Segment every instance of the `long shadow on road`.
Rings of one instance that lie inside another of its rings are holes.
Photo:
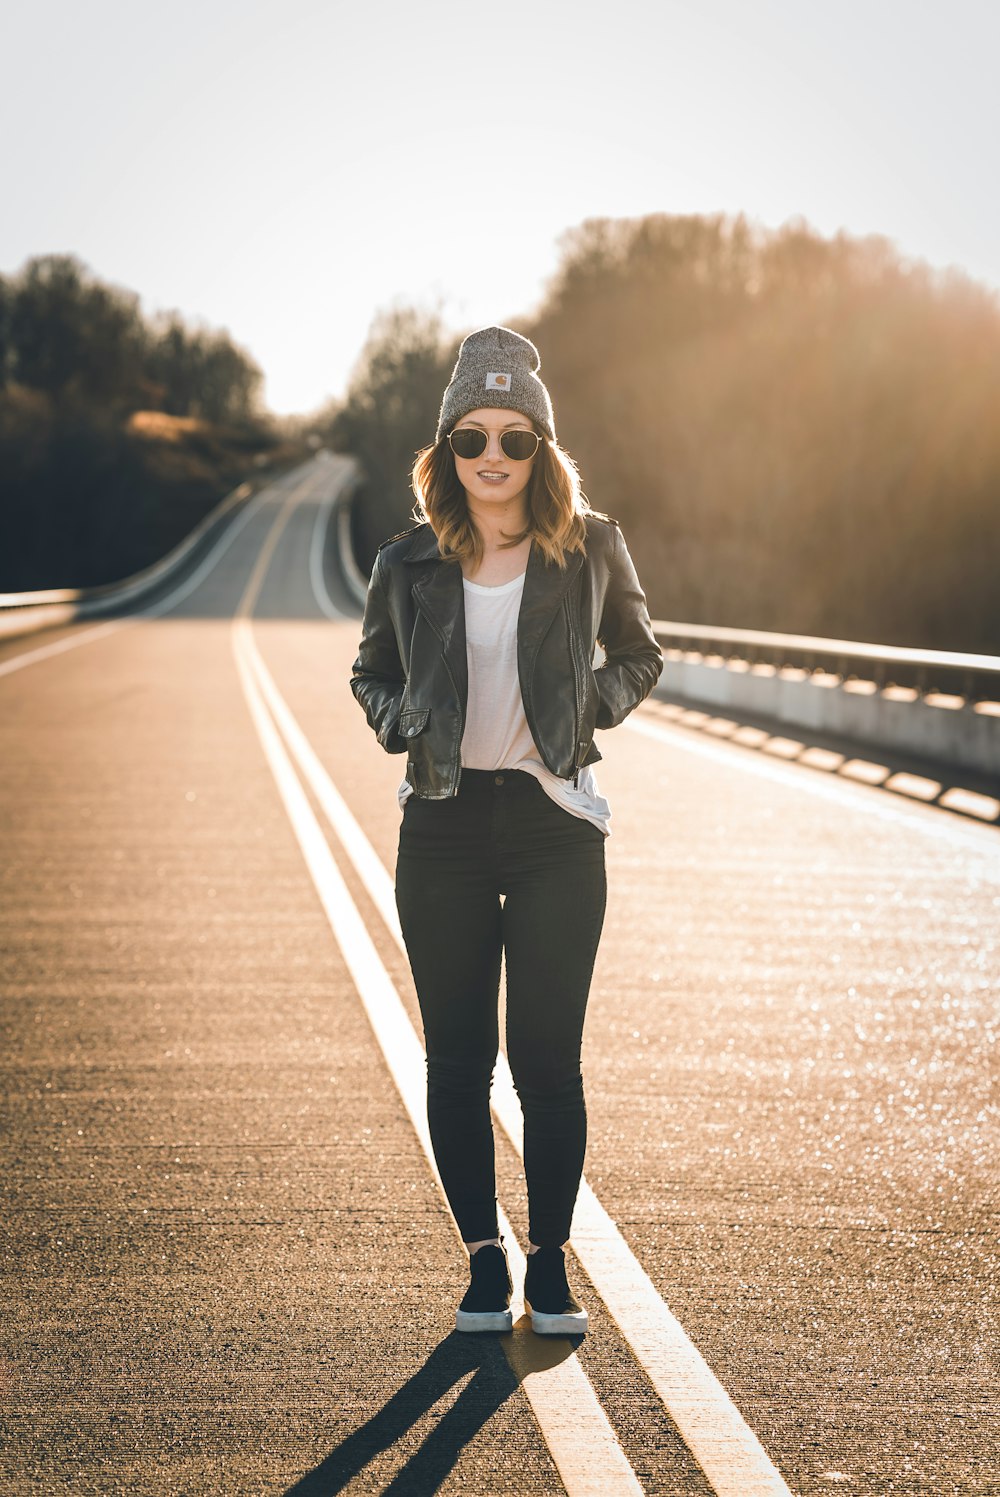
[[[380,1489],[384,1493],[419,1497],[434,1494],[455,1466],[462,1451],[517,1388],[519,1384],[497,1336],[470,1336],[452,1332],[435,1348],[422,1366],[365,1425],[354,1431],[311,1472],[286,1491],[285,1497],[324,1497],[341,1491],[378,1455],[392,1446],[471,1370],[475,1373],[445,1414],[389,1483]]]

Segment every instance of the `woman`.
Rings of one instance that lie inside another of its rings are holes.
[[[552,407],[535,345],[509,328],[481,328],[465,339],[443,398],[435,442],[418,454],[413,473],[415,527],[382,543],[372,573],[351,686],[384,750],[407,754],[396,876],[396,901],[422,1017],[427,1055],[429,1128],[442,1183],[470,1256],[471,1281],[455,1317],[459,1331],[510,1330],[512,1283],[498,1223],[489,1093],[498,1050],[498,1001],[502,954],[506,961],[506,1052],[524,1115],[524,1162],[530,1212],[525,1297],[536,1333],[582,1333],[588,1318],[567,1284],[564,1256],[586,1151],[586,1112],[580,1064],[583,1022],[606,905],[605,839],[610,833],[610,806],[599,792],[592,765],[601,758],[592,733],[617,725],[652,690],[663,667],[641,587],[617,522],[589,509],[573,461],[557,446]],[[592,669],[597,639],[606,653],[600,669]]]

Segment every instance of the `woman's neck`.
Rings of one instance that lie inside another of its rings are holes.
[[[510,539],[524,529],[528,519],[527,506],[512,504],[504,507],[503,513],[494,511],[481,516],[473,505],[469,505],[469,514],[480,535],[484,548],[484,553],[479,565],[474,568],[470,561],[463,564],[463,575],[470,581],[476,581],[487,586],[502,585],[524,572],[531,545],[531,536],[527,537],[516,545],[509,545]]]
[[[473,503],[468,503],[468,513],[480,535],[487,555],[501,548],[525,529],[528,519],[527,507],[525,503],[512,500],[505,505],[479,507]]]

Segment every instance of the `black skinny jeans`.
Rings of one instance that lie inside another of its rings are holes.
[[[498,1236],[493,1129],[488,1098],[499,1045],[498,1006],[502,952],[506,960],[506,1052],[524,1116],[524,1163],[528,1197],[530,1242],[542,1247],[567,1241],[586,1149],[586,1111],[580,1063],[583,1023],[606,906],[605,836],[598,827],[557,805],[526,771],[463,769],[457,796],[431,801],[411,795],[404,804],[396,872],[396,901],[422,1016],[427,1057],[428,1122],[438,1168],[463,1240],[469,1242]]]

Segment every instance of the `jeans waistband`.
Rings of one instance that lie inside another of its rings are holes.
[[[485,770],[463,767],[459,787],[459,794],[466,790],[473,791],[488,791],[496,789],[527,788],[537,784],[537,778],[527,771],[512,769]]]

